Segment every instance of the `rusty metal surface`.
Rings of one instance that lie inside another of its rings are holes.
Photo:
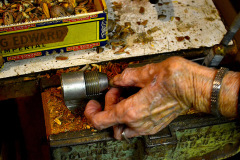
[[[70,132],[62,133],[54,135],[50,135],[49,138],[50,146],[53,147],[59,147],[76,145],[80,144],[84,144],[100,142],[105,141],[114,140],[114,139],[110,130],[106,130],[102,131],[93,132],[90,130],[82,130],[80,131]]]
[[[10,82],[0,83],[0,101],[14,98],[23,97],[31,96],[39,92],[38,80],[31,80],[29,81],[18,82],[14,81]]]

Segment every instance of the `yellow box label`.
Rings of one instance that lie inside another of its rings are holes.
[[[58,48],[71,46],[84,44],[99,41],[99,21],[91,21],[93,22],[82,23],[65,26],[61,26],[37,30],[10,34],[0,36],[0,46],[3,57],[28,53],[34,52],[38,52],[44,50],[49,50]]]
[[[59,27],[55,28],[50,28],[46,29],[36,30],[29,32],[21,32],[16,34],[2,35],[0,40],[0,44],[1,50],[7,50],[32,46],[35,46],[41,44],[46,44],[59,42],[63,41],[66,36],[68,32],[68,28],[66,27]]]
[[[69,33],[67,35],[63,43],[69,43],[73,44],[77,42],[78,43],[86,42],[91,41],[97,40],[97,36],[98,32],[97,30],[99,30],[97,26],[98,20],[97,22],[93,22],[85,23],[77,25],[74,25],[68,26]]]

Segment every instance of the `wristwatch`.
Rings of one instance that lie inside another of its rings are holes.
[[[211,113],[216,116],[219,117],[221,117],[221,115],[219,107],[219,95],[222,83],[222,80],[224,76],[229,70],[228,68],[221,67],[217,72],[217,73],[213,82],[213,86],[211,96]]]

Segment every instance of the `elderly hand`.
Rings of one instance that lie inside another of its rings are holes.
[[[193,106],[197,109],[206,112],[210,112],[209,108],[210,102],[210,95],[212,87],[212,82],[216,73],[216,70],[204,67],[179,57],[172,57],[162,62],[155,64],[151,64],[137,68],[128,68],[124,70],[122,74],[115,76],[112,82],[115,86],[130,87],[139,87],[141,88],[139,92],[125,99],[121,100],[120,95],[120,88],[111,88],[105,96],[105,107],[103,112],[101,106],[97,101],[91,100],[87,105],[85,111],[85,115],[93,124],[99,130],[113,126],[114,132],[114,137],[117,139],[121,139],[121,133],[124,131],[127,138],[144,135],[154,134],[167,126],[170,122]],[[125,124],[125,129],[121,124]]]

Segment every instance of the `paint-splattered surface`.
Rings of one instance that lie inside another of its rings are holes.
[[[109,9],[109,19],[115,19],[120,26],[130,22],[134,33],[124,38],[124,51],[114,55],[123,46],[109,47],[105,47],[103,52],[97,53],[95,49],[50,55],[48,56],[12,62],[7,62],[0,73],[0,78],[10,77],[55,69],[100,62],[124,58],[163,53],[187,49],[191,49],[203,47],[210,47],[216,44],[219,44],[226,32],[226,30],[216,8],[211,0],[181,0],[177,1],[165,0],[159,0],[159,3],[154,5],[149,3],[148,0],[121,0],[115,1],[122,6],[121,7],[115,8],[113,4],[115,0],[105,0]],[[68,58],[56,58],[60,56]],[[145,42],[144,38],[148,38]]]

